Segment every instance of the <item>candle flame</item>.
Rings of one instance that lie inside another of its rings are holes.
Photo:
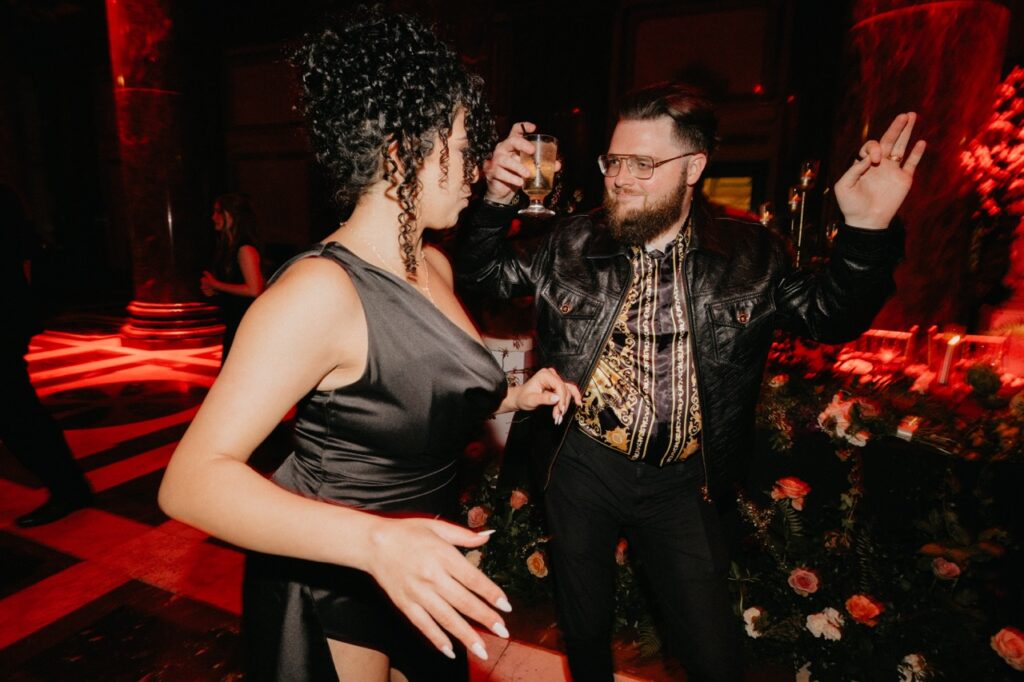
[[[948,346],[953,346],[957,345],[960,341],[962,336],[958,335],[953,336],[948,342]]]

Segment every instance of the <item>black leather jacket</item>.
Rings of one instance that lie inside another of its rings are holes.
[[[752,440],[756,404],[774,329],[780,328],[830,344],[852,340],[866,329],[893,288],[892,269],[902,254],[902,231],[893,227],[880,232],[842,226],[829,265],[820,273],[792,269],[782,241],[760,224],[728,217],[713,217],[705,201],[694,201],[693,232],[684,264],[685,289],[703,419],[702,449],[707,486],[714,497],[728,493],[741,474]],[[599,213],[572,216],[556,224],[543,238],[527,243],[506,241],[505,232],[515,210],[481,202],[460,231],[455,264],[459,285],[471,291],[500,298],[535,295],[540,366],[550,366],[583,390],[614,325],[632,277],[628,250],[610,236]],[[535,480],[545,486],[572,415],[568,415],[561,428],[554,427],[547,411],[516,415],[531,422],[530,444]]]

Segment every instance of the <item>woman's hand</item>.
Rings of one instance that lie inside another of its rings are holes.
[[[582,398],[577,386],[562,379],[553,368],[544,368],[536,372],[525,384],[510,389],[498,412],[517,410],[531,411],[538,407],[548,405],[552,406],[552,417],[556,424],[560,424],[569,407],[570,401],[575,401],[578,406],[582,403]]]
[[[502,638],[509,636],[504,620],[494,609],[510,612],[511,607],[503,591],[468,561],[456,547],[480,547],[488,541],[489,533],[482,534],[439,520],[381,518],[379,526],[371,533],[370,550],[365,570],[373,576],[400,610],[445,656],[454,657],[451,641],[445,631],[454,636],[479,658],[486,660],[487,656],[482,639],[464,617],[471,618]]]
[[[907,195],[912,184],[914,172],[924,153],[926,145],[925,140],[918,140],[908,153],[909,143],[916,119],[916,113],[898,114],[880,140],[870,140],[861,147],[857,160],[836,183],[834,189],[836,198],[847,225],[869,229],[884,229],[888,226]]]
[[[205,296],[210,297],[217,293],[217,289],[216,285],[220,283],[210,272],[204,270],[200,280],[200,289]]]

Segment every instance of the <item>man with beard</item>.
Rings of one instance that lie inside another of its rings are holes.
[[[567,217],[536,243],[510,244],[503,238],[519,188],[529,174],[517,155],[533,148],[522,136],[534,126],[518,122],[484,167],[488,191],[460,238],[457,268],[462,286],[498,297],[535,295],[541,361],[584,390],[582,406],[553,420],[528,416],[534,479],[542,487],[551,540],[557,610],[573,680],[612,680],[611,640],[614,608],[615,545],[624,532],[652,590],[670,648],[682,658],[691,680],[740,680],[738,621],[732,614],[725,578],[728,564],[718,513],[742,475],[742,462],[751,449],[755,408],[766,357],[776,327],[831,344],[852,339],[866,329],[893,287],[892,270],[902,251],[902,235],[889,225],[911,186],[914,171],[925,149],[923,140],[908,148],[916,114],[899,114],[879,141],[869,140],[834,189],[844,218],[828,268],[816,273],[793,270],[782,242],[759,224],[713,215],[696,188],[715,145],[717,124],[711,105],[698,92],[678,84],[661,84],[632,93],[625,98],[607,152],[597,160],[606,182],[603,211]]]

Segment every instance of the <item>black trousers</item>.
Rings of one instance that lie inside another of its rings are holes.
[[[551,541],[557,611],[573,679],[577,682],[607,682],[613,678],[611,651],[616,567],[613,554],[620,535],[626,535],[631,555],[642,560],[643,574],[652,588],[670,649],[682,659],[690,680],[735,681],[741,680],[739,621],[733,614],[727,588],[728,556],[716,508],[702,499],[703,468],[699,457],[662,468],[629,460],[571,428],[556,463],[545,498]]]
[[[90,494],[89,485],[77,465],[59,426],[41,403],[30,381],[24,355],[25,349],[15,344],[0,344],[0,392],[4,406],[0,411],[0,439],[17,460],[46,486],[54,498],[79,499]]]

